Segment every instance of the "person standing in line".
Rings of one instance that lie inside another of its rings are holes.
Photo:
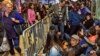
[[[36,21],[36,16],[35,7],[33,3],[29,3],[29,7],[27,12],[28,14],[28,21],[30,25],[34,24]]]
[[[80,14],[78,14],[79,6],[79,4],[78,3],[74,3],[73,6],[72,10],[70,11],[69,12],[69,17],[70,29],[70,36],[77,33],[78,30],[80,26],[81,20],[82,19]]]
[[[20,24],[24,23],[24,21],[20,14],[16,12],[13,11],[13,3],[8,3],[10,2],[6,3],[5,3],[4,7],[5,6],[3,14],[1,15],[2,17],[2,21],[4,25],[4,27],[6,31],[7,36],[10,47],[10,51],[9,51],[11,55],[11,56],[15,56],[15,53],[14,48],[17,50],[20,55],[21,56],[22,55],[21,52],[21,48],[19,46],[19,36],[17,35],[15,30],[14,27],[15,24]]]
[[[60,31],[62,33],[64,33],[64,24],[66,21],[67,20],[66,15],[66,9],[65,4],[66,6],[66,0],[60,0],[60,3],[54,5],[49,9],[49,13],[51,13],[52,11],[53,15],[51,20],[53,25],[55,25],[56,29]]]

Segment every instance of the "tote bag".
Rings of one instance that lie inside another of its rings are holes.
[[[10,50],[10,48],[6,35],[6,31],[4,34],[3,41],[0,47],[0,52],[5,52]]]

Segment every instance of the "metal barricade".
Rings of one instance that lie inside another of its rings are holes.
[[[100,0],[96,0],[96,18],[100,20]]]
[[[96,13],[96,0],[91,0],[91,13],[94,14]]]
[[[42,49],[44,47],[46,39],[47,31],[48,33],[49,27],[51,22],[49,21],[51,21],[50,18],[51,17],[46,16],[45,18],[39,21],[25,30],[23,32],[23,38],[24,42],[23,40],[24,46],[24,53],[25,51],[24,55],[27,56],[33,56],[34,54],[39,52],[41,48]],[[49,14],[49,16],[50,16],[50,15]]]

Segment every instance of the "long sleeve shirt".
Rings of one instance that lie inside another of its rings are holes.
[[[13,17],[17,20],[19,20],[20,24],[21,24],[25,23],[24,19],[19,12],[15,11],[14,11],[12,15],[12,17]]]
[[[25,23],[24,22],[23,18],[17,11],[13,11],[11,15],[10,13],[8,17],[7,17],[4,15],[0,14],[0,16],[2,16],[0,19],[3,19],[1,20],[3,23],[4,27],[6,31],[7,37],[9,39],[16,38],[17,37],[14,27],[15,23],[11,20],[11,18],[15,18],[17,21],[18,19],[20,23],[19,24]]]
[[[28,9],[28,20],[30,24],[34,24],[32,23],[35,22],[36,16],[35,11],[31,9]]]

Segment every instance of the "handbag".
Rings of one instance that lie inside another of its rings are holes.
[[[23,31],[22,26],[22,24],[16,24],[15,26],[14,24],[14,29],[17,35],[21,35]]]
[[[7,39],[6,32],[4,32],[3,42],[2,43],[0,47],[0,52],[5,52],[10,50],[10,47]]]
[[[2,32],[3,33],[2,38],[2,42],[0,46],[0,52],[5,52],[10,50],[10,48],[9,43],[7,38],[6,31],[5,29],[2,29],[1,33]],[[3,28],[4,24],[3,21],[3,14],[0,15],[2,15],[0,21],[1,19],[1,24],[2,22],[1,26],[2,25],[0,28]]]
[[[22,24],[18,23],[19,24],[15,23],[14,25],[14,29],[17,35],[21,35],[24,29],[24,27],[25,23]],[[14,16],[15,15],[15,11],[12,11],[11,16]]]

